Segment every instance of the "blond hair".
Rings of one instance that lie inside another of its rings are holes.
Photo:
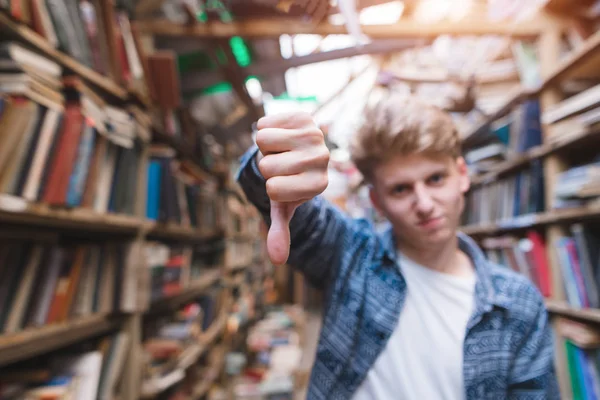
[[[459,134],[453,121],[448,113],[435,106],[419,100],[412,96],[397,93],[389,92],[375,105],[366,110],[363,123],[356,133],[350,146],[351,158],[358,169],[366,179],[370,179],[371,172],[378,162],[384,161],[395,155],[406,155],[418,153],[435,154],[441,154],[457,157],[461,155],[461,143]]]

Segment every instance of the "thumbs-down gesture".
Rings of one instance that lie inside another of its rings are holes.
[[[328,184],[328,175],[329,151],[325,144],[323,133],[315,124],[309,113],[297,112],[264,117],[258,120],[256,141],[260,152],[258,165],[261,173],[266,180],[266,188],[271,204],[271,224],[267,239],[267,249],[271,262],[276,265],[285,264],[289,256],[290,246],[290,222],[297,207],[323,192]]]

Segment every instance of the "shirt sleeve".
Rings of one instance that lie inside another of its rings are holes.
[[[304,203],[297,208],[290,222],[291,247],[288,264],[302,272],[307,280],[315,287],[323,289],[330,283],[334,272],[338,268],[341,261],[341,254],[345,241],[351,239],[353,220],[319,195],[311,200]],[[242,157],[240,168],[236,177],[249,202],[253,204],[261,214],[269,227],[270,224],[270,202],[266,190],[266,182],[259,170],[256,162],[257,146],[253,145]]]
[[[535,313],[531,312],[533,316],[522,341],[517,351],[515,360],[511,370],[509,386],[509,399],[560,399],[559,387],[557,381],[554,363],[554,337],[542,296],[534,288],[529,289],[534,292],[537,305]]]

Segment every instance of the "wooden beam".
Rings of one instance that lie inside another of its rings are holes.
[[[301,56],[293,57],[273,62],[269,60],[265,60],[245,68],[245,72],[249,75],[264,75],[280,73],[284,72],[288,69],[321,62],[364,55],[373,55],[393,53],[428,44],[429,42],[425,40],[406,39],[404,40],[378,40],[362,46],[356,46]]]
[[[285,34],[315,34],[319,35],[340,34],[347,34],[346,27],[322,22],[316,24],[304,22],[299,19],[267,19],[258,19],[228,23],[212,22],[191,26],[179,25],[164,19],[144,20],[136,22],[139,32],[160,35],[202,37],[208,38],[241,36],[249,38],[276,37]],[[408,19],[402,19],[398,23],[382,25],[366,25],[361,27],[363,33],[373,39],[382,38],[413,38],[417,37],[432,38],[442,35],[501,35],[519,38],[536,38],[548,25],[546,19],[538,19],[521,23],[484,21],[455,22],[447,21],[428,24]]]
[[[292,57],[288,59],[272,60],[262,60],[257,63],[242,69],[243,73],[247,76],[253,75],[260,76],[266,76],[284,73],[288,69],[321,62],[363,55],[367,55],[386,54],[401,51],[418,46],[423,46],[429,42],[425,40],[379,40],[359,47],[351,47],[303,56]],[[221,81],[221,74],[217,71],[210,71],[182,77],[182,90],[188,92],[197,91],[215,84]]]
[[[254,103],[254,101],[249,94],[245,85],[245,75],[240,67],[237,63],[234,55],[227,41],[223,39],[219,39],[213,41],[215,49],[220,48],[224,53],[227,59],[226,64],[221,66],[220,68],[226,80],[230,82],[235,91],[248,110],[248,113],[255,121],[262,117],[264,113],[259,111],[258,107]],[[210,53],[215,62],[219,63],[215,52],[211,49]]]

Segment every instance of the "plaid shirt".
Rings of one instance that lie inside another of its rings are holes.
[[[291,246],[288,263],[301,271],[310,283],[325,292],[324,317],[308,391],[308,399],[350,399],[384,348],[397,323],[407,292],[405,280],[397,267],[396,252],[392,230],[378,235],[366,221],[351,219],[319,196],[298,207],[290,224]],[[537,289],[523,276],[489,262],[474,241],[459,232],[459,247],[471,258],[476,270],[475,307],[467,326],[463,356],[463,376],[466,399],[556,399],[560,397],[553,364],[553,336],[542,297]],[[257,150],[256,145],[243,155],[237,178],[247,197],[269,222],[270,203],[265,188],[265,182],[257,167],[254,156]]]

